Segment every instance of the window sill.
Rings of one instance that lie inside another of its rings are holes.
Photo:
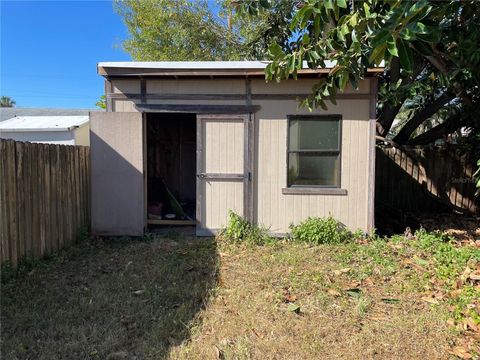
[[[282,194],[287,195],[347,195],[347,190],[339,188],[327,188],[305,187],[291,187],[289,188],[282,188]]]

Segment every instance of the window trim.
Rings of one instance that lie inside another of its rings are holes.
[[[338,195],[346,195],[347,191],[345,189],[341,189],[342,145],[343,145],[342,140],[343,120],[341,114],[330,114],[328,115],[287,115],[286,164],[287,186],[281,190],[283,194],[315,194],[326,195],[330,193]],[[338,154],[339,158],[338,177],[337,183],[333,185],[295,185],[289,184],[288,174],[290,153],[300,153],[323,154]],[[290,126],[291,120],[306,120],[315,121],[338,120],[339,124],[338,133],[338,149],[316,150],[289,150],[290,140]]]

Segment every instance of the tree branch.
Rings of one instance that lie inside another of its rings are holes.
[[[400,100],[397,104],[384,103],[384,106],[377,122],[377,133],[381,136],[385,137],[389,132],[394,121],[396,116],[400,110],[407,97],[407,96]],[[423,59],[419,62],[417,62],[413,72],[411,75],[403,79],[402,80],[402,85],[405,86],[413,83],[422,72],[425,67],[425,62]],[[399,58],[394,57],[391,62],[390,77],[390,83],[396,83],[400,78],[400,67]]]
[[[401,144],[407,142],[413,132],[427,119],[433,115],[439,110],[446,104],[456,97],[455,95],[445,92],[439,97],[431,102],[426,104],[418,111],[415,114],[402,128],[396,136],[395,135],[394,141]]]
[[[455,131],[460,128],[466,124],[466,118],[460,119],[458,115],[453,115],[441,124],[440,124],[408,141],[408,145],[425,145],[433,142],[438,139]]]
[[[444,75],[448,78],[449,72],[448,66],[437,49],[433,48],[433,50],[437,56],[426,56],[430,63],[435,67]],[[452,85],[452,87],[457,97],[459,97],[466,106],[472,106],[473,102],[470,96],[467,95],[459,82],[455,81]]]

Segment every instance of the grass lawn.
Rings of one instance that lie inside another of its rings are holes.
[[[444,241],[441,237],[424,233],[414,238],[395,237],[387,241],[379,239],[332,245],[316,245],[282,242],[264,246],[234,245],[211,239],[185,239],[177,236],[151,239],[92,239],[76,245],[52,259],[40,263],[12,277],[4,268],[1,301],[2,359],[327,359],[420,359],[477,358],[480,341],[480,286],[476,276],[480,273],[480,248],[472,242],[461,245]]]

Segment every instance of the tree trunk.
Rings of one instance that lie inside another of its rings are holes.
[[[438,111],[446,104],[456,97],[455,95],[448,93],[444,93],[439,97],[426,105],[415,113],[415,114],[402,128],[397,135],[392,139],[397,143],[402,144],[407,143],[412,133],[427,119],[433,115]]]

